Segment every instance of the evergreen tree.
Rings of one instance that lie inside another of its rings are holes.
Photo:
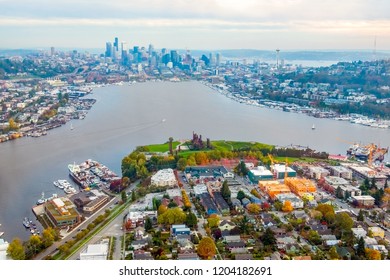
[[[363,238],[364,237],[360,237],[358,241],[357,251],[357,255],[361,257],[365,255],[365,242]]]
[[[237,199],[241,200],[240,201],[247,196],[245,194],[241,189],[237,194]]]
[[[362,210],[359,210],[358,216],[357,219],[359,221],[364,222],[364,215]]]
[[[147,232],[151,230],[153,228],[152,221],[150,218],[151,217],[146,217],[145,221],[145,225],[144,226],[146,232],[147,230]]]
[[[223,183],[223,185],[221,189],[221,194],[223,198],[227,201],[230,201],[231,197],[231,192],[228,186],[228,184],[226,180]]]
[[[336,197],[342,199],[340,198],[344,198],[343,195],[343,194],[342,190],[340,186],[338,186],[336,190]]]
[[[274,247],[276,245],[277,241],[275,235],[275,233],[269,228],[267,228],[264,233],[262,237],[261,238],[262,243],[266,246],[269,246]]]

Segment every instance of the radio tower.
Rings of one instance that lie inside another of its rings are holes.
[[[279,68],[279,55],[280,49],[276,49],[276,60],[277,58],[276,64],[278,70]]]
[[[376,61],[377,60],[376,57],[376,35],[374,38],[374,45],[373,56],[373,60]]]

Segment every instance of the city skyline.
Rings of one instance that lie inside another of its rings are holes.
[[[157,48],[187,49],[257,49],[270,50],[281,48],[285,50],[364,49],[390,50],[390,36],[387,31],[390,27],[389,3],[383,0],[367,1],[360,0],[356,1],[310,1],[306,0],[286,1],[274,0],[270,1],[236,0],[220,1],[151,0],[140,2],[117,1],[113,4],[103,0],[65,1],[61,0],[53,2],[46,0],[31,1],[27,0],[0,0],[3,8],[0,12],[0,34],[3,40],[0,48],[40,48],[54,46],[58,48],[101,48],[108,38],[118,37],[127,42],[128,46],[137,45],[147,46],[151,43]]]

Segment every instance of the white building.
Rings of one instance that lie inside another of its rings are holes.
[[[334,176],[339,177],[349,180],[353,179],[352,178],[352,171],[349,169],[343,166],[332,166],[330,167],[331,171],[331,175]]]
[[[3,239],[0,239],[0,262],[1,260],[5,260],[9,259],[7,257],[7,248],[8,250],[9,243]]]
[[[108,240],[104,240],[102,243],[98,244],[92,244],[88,245],[86,249],[80,253],[80,260],[107,260],[109,244]]]
[[[161,186],[173,186],[177,185],[177,181],[173,171],[172,169],[162,169],[164,170],[160,170],[155,174],[153,175],[151,179],[151,183],[152,185]]]
[[[322,167],[318,166],[313,166],[309,168],[310,174],[310,175],[313,179],[317,179],[318,180],[323,177],[325,177],[329,175],[329,171],[326,169]]]

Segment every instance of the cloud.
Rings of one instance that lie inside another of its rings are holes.
[[[390,18],[390,1],[384,0],[227,0],[146,0],[139,1],[119,0],[113,1],[97,0],[0,0],[0,36],[6,37],[16,41],[21,42],[27,29],[37,34],[49,29],[65,30],[72,29],[74,34],[83,30],[88,30],[88,34],[98,36],[100,30],[104,30],[108,34],[114,34],[131,30],[133,37],[137,33],[154,34],[150,41],[154,41],[161,34],[173,41],[178,41],[184,37],[175,35],[179,30],[182,34],[198,38],[203,38],[203,43],[207,44],[216,38],[225,43],[234,36],[236,43],[243,42],[244,35],[249,44],[261,40],[259,35],[269,34],[266,40],[272,40],[272,36],[277,36],[273,40],[281,40],[286,37],[291,43],[294,39],[299,41],[306,37],[312,40],[342,40],[361,37],[363,41],[368,37],[381,36],[385,42],[389,42]],[[215,36],[207,39],[204,34]],[[229,36],[224,42],[223,36]],[[97,40],[92,38],[84,38],[88,40]],[[72,35],[66,31],[67,37]],[[100,41],[105,39],[99,36]]]

